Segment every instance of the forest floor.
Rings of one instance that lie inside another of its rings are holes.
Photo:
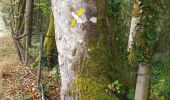
[[[37,88],[37,68],[33,68],[27,67],[23,65],[17,61],[17,57],[15,47],[13,43],[12,39],[10,35],[4,35],[2,36],[4,37],[0,36],[0,100],[41,100],[41,97],[39,92]],[[42,72],[43,74],[42,78],[43,80],[44,92],[45,90],[46,95],[49,99],[50,100],[57,100],[59,92],[59,86],[56,84],[60,84],[59,83],[51,69],[44,68]]]

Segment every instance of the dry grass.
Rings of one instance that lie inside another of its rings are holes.
[[[15,52],[15,47],[12,40],[11,36],[9,34],[4,37],[0,37],[0,56],[5,55],[15,54],[16,50]]]
[[[13,64],[17,62],[16,57],[16,53],[15,48],[13,44],[13,42],[10,36],[11,35],[7,35],[4,37],[0,37],[0,78],[4,77],[2,76],[8,73],[8,71],[12,70],[12,68],[9,68],[11,67],[7,65]]]
[[[13,67],[10,65],[17,63],[16,56],[17,55],[12,55],[8,56],[4,56],[2,61],[0,61],[0,78],[2,78],[13,70]]]
[[[13,44],[13,42],[11,36],[8,34],[7,33],[4,37],[0,37],[0,100],[3,96],[4,90],[4,83],[3,78],[11,72],[14,68],[13,69],[11,65],[17,63],[16,57],[16,53],[15,48]]]

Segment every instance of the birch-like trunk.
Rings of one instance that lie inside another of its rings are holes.
[[[138,27],[139,21],[140,23],[140,16],[141,18],[140,14],[142,13],[141,7],[140,9],[140,5],[141,1],[139,0],[134,0],[134,2],[132,14],[132,18],[131,22],[130,31],[128,45],[128,52],[132,47],[132,45],[135,37],[137,33]]]
[[[129,62],[131,66],[135,68],[137,66],[140,64],[139,71],[140,71],[139,73],[136,87],[135,100],[147,100],[148,96],[148,95],[149,79],[141,75],[143,75],[143,72],[145,76],[150,77],[151,67],[152,61],[153,56],[154,48],[156,37],[156,23],[158,17],[157,15],[158,13],[155,6],[156,1],[154,0],[134,0],[134,2],[131,27],[130,32],[128,49],[130,50],[129,57]],[[140,90],[141,86],[143,86],[142,89],[141,88]],[[142,65],[144,66],[141,66]],[[142,68],[143,67],[145,68]]]
[[[88,4],[84,1],[86,0],[52,0],[52,4],[54,17],[55,27],[55,37],[57,45],[58,53],[58,59],[60,72],[61,78],[61,86],[60,95],[61,100],[74,100],[75,98],[74,96],[70,96],[68,92],[67,94],[69,87],[71,87],[73,85],[72,83],[76,76],[76,74],[73,70],[73,67],[76,62],[76,59],[79,59],[80,55],[85,49],[84,43],[85,39],[84,40],[85,36],[86,30],[83,30],[83,24],[91,23],[90,22],[86,20],[88,19],[86,15],[87,12],[83,13],[79,18],[85,22],[80,23],[79,24],[77,19],[75,25],[76,26],[71,26],[71,21],[76,18],[74,18],[72,15],[74,11],[75,15],[80,8],[87,10],[87,6],[93,6],[95,7],[93,3],[90,5],[86,5]]]
[[[78,99],[83,100],[87,100],[89,99],[94,100],[98,99],[105,100],[118,100],[113,96],[109,96],[105,91],[105,87],[116,79],[113,78],[117,77],[118,72],[118,68],[116,66],[120,67],[120,63],[117,56],[117,50],[115,42],[113,38],[115,38],[114,31],[109,30],[115,28],[112,24],[113,22],[108,19],[108,0],[95,1],[97,0],[52,0],[52,6],[54,18],[55,28],[55,35],[56,43],[58,51],[58,60],[61,78],[61,87],[60,96],[61,100],[76,100]]]
[[[136,17],[132,16],[131,23],[130,31],[128,45],[128,49],[129,51],[132,47],[133,42],[137,32],[136,33],[137,29],[137,25],[138,25],[140,21],[140,17]]]

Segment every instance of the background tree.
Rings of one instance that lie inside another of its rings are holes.
[[[157,11],[155,7],[153,5],[157,2],[150,0],[134,0],[134,2],[132,14],[131,28],[130,30],[129,43],[128,47],[129,51],[129,61],[132,67],[133,67],[136,69],[135,67],[139,66],[139,64],[144,64],[144,67],[143,65],[139,67],[143,67],[143,70],[146,69],[146,73],[149,78],[151,76],[147,73],[150,73],[152,68],[150,65],[153,63],[153,58],[155,45],[157,37],[157,31],[154,29],[158,27],[156,25],[156,21],[158,18]],[[148,98],[147,93],[149,86],[148,82],[146,82],[144,87],[142,88],[147,88],[143,92],[144,95],[141,97],[140,98],[137,92],[139,91],[136,91],[136,94],[135,99],[144,100]],[[138,84],[138,80],[137,83],[135,84]],[[140,77],[140,72],[139,75]],[[149,80],[148,78],[147,80]],[[145,91],[145,95],[144,93]]]

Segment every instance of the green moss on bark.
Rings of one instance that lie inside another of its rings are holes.
[[[131,65],[131,66],[135,67],[138,66],[139,63],[144,63],[151,64],[152,62],[153,53],[156,39],[157,37],[157,33],[155,29],[156,29],[156,21],[158,18],[158,13],[154,7],[153,7],[151,2],[148,2],[146,1],[141,3],[143,3],[141,10],[143,11],[140,17],[140,23],[138,25],[138,29],[132,45],[132,48],[129,53],[129,57],[128,58]]]
[[[55,40],[54,32],[55,34],[54,30],[55,32],[54,27],[54,19],[52,14],[51,13],[50,20],[48,31],[45,38],[44,43],[44,50],[45,56],[47,59],[47,60],[49,66],[51,61],[50,60],[54,50],[55,50],[56,47]]]
[[[104,90],[105,86],[104,84],[106,84],[105,81],[101,81],[97,80],[99,81],[92,79],[83,77],[79,77],[75,80],[76,86],[77,84],[76,92],[78,92],[78,94],[77,95],[81,97],[81,100],[117,100],[119,99],[113,96],[110,96],[104,92],[106,91]]]
[[[81,56],[79,60],[75,65],[78,70],[76,70],[77,72],[77,76],[75,80],[74,81],[75,86],[76,84],[76,88],[74,92],[73,90],[73,94],[76,94],[80,99],[81,100],[117,100],[119,99],[114,96],[110,96],[106,93],[105,89],[107,85],[115,81],[116,77],[120,77],[120,73],[121,74],[119,70],[122,66],[120,66],[120,60],[117,60],[119,55],[117,54],[116,50],[117,50],[116,46],[112,47],[112,45],[116,45],[116,42],[115,44],[111,44],[111,42],[114,42],[111,35],[114,34],[114,31],[107,31],[108,27],[111,29],[111,27],[114,28],[114,26],[107,26],[107,22],[106,24],[107,18],[107,1],[96,1],[97,11],[97,23],[94,27],[92,24],[90,27],[90,31],[87,31],[87,37],[85,41],[85,45],[87,48],[88,57]],[[116,52],[114,53],[111,52]]]

